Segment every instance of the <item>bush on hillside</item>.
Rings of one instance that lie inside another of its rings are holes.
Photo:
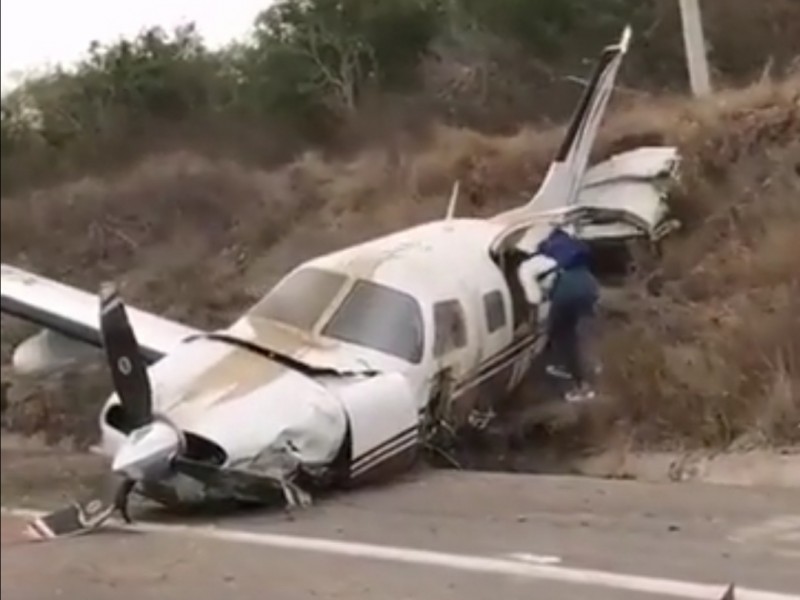
[[[660,265],[643,267],[626,282],[621,303],[604,313],[599,344],[605,368],[601,382],[602,395],[613,400],[608,418],[641,445],[723,446],[737,440],[777,443],[800,441],[800,283],[796,263],[799,230],[800,78],[721,94],[702,101],[655,99],[610,116],[597,147],[598,159],[642,141],[678,144],[684,157],[683,182],[672,202],[685,228],[667,242]],[[560,128],[524,128],[512,136],[488,136],[471,130],[440,127],[423,147],[365,152],[350,160],[327,160],[313,153],[280,168],[264,170],[185,153],[149,157],[121,177],[91,178],[10,198],[2,203],[2,259],[92,289],[109,276],[122,279],[125,297],[133,304],[200,326],[220,326],[259,297],[277,278],[306,258],[444,214],[449,188],[457,177],[463,183],[459,215],[488,215],[519,203],[538,186],[563,132]],[[47,423],[60,423],[59,410],[73,410],[71,397],[47,394]],[[40,423],[36,406],[8,408],[9,422]],[[4,325],[4,351],[11,346],[13,329]],[[533,406],[541,398],[523,395],[519,401]]]
[[[625,22],[635,25],[634,48],[624,70],[628,91],[686,87],[677,3],[652,0],[280,0],[258,15],[250,39],[212,53],[191,25],[168,33],[154,27],[131,39],[104,46],[92,44],[85,59],[71,72],[61,69],[30,80],[2,99],[0,118],[2,193],[130,162],[145,153],[167,147],[199,147],[204,152],[248,157],[262,164],[287,159],[307,144],[337,139],[353,129],[366,131],[363,141],[383,137],[392,109],[408,115],[399,127],[439,120],[494,131],[545,115],[563,117],[570,108],[579,83],[563,75],[583,76],[586,59],[595,56],[599,47],[616,38]],[[792,0],[766,0],[760,3],[707,2],[704,7],[715,79],[740,81],[759,76],[766,66],[778,75],[800,54],[800,4]]]

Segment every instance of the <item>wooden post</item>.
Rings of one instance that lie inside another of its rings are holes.
[[[699,0],[679,0],[687,65],[692,92],[696,97],[708,94],[712,91],[711,87],[704,35]]]

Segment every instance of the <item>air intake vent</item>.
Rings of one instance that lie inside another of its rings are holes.
[[[227,456],[226,452],[217,444],[201,436],[188,432],[184,432],[186,443],[186,448],[183,454],[185,458],[195,461],[213,465],[220,466],[225,463]]]

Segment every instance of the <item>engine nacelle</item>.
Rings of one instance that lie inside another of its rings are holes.
[[[12,365],[15,371],[22,375],[43,375],[82,363],[101,356],[98,350],[82,342],[75,341],[51,330],[44,329],[22,342],[15,350],[12,357]]]

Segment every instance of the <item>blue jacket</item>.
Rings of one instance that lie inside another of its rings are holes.
[[[567,270],[579,267],[588,267],[590,254],[588,245],[581,240],[573,237],[560,228],[556,228],[537,246],[537,251],[555,260],[561,270]]]

